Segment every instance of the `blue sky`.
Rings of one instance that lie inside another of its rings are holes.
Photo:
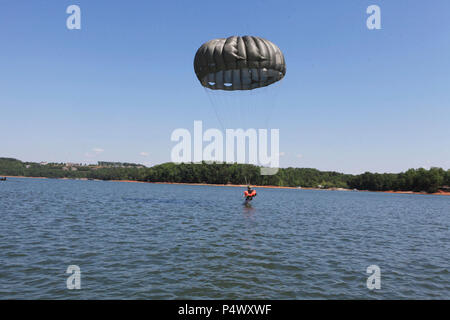
[[[281,166],[309,167],[352,173],[368,171],[397,172],[410,168],[438,166],[450,169],[450,30],[449,26],[450,2],[445,0],[428,2],[412,0],[382,1],[189,1],[46,1],[0,0],[0,155],[28,161],[77,162],[116,161],[138,162],[150,165],[170,161],[171,133],[176,128],[192,128],[194,120],[203,120],[205,128],[220,128],[209,95],[199,84],[193,70],[193,58],[199,46],[209,39],[234,35],[256,35],[274,41],[286,55],[287,73],[281,84],[257,94],[258,104],[252,113],[242,116],[247,124],[265,118],[258,110],[271,110],[269,127],[280,129]],[[366,26],[366,9],[371,3],[381,6],[382,30],[368,30]],[[66,8],[72,4],[80,5],[82,13],[82,30],[66,29]]]

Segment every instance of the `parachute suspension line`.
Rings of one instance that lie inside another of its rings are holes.
[[[214,103],[213,99],[209,92],[207,91],[210,90],[204,87],[203,87],[210,101],[210,103],[214,112],[219,123],[222,128],[222,129],[225,134],[225,128],[220,118],[216,108],[216,103]]]
[[[267,101],[268,105],[268,106],[265,119],[265,126],[269,131],[269,123],[271,119],[273,114],[273,110],[277,108],[277,102],[276,100],[278,96],[280,88],[281,88],[280,84],[275,84],[271,89],[265,88],[267,95],[266,103]]]
[[[241,129],[245,130],[245,118],[247,115],[246,105],[245,100],[245,93],[243,92],[237,92],[235,98],[236,96],[236,105],[235,107],[239,109],[239,118],[237,124],[236,129]]]
[[[251,98],[250,99],[250,112],[254,115],[259,115],[254,118],[256,120],[260,117],[261,113],[261,109],[262,103],[265,101],[260,101],[262,96],[260,90],[256,89],[249,92]],[[255,129],[258,130],[260,126],[261,125],[257,123],[259,122],[254,120],[255,125]],[[267,88],[261,88],[261,90],[265,90]]]
[[[237,103],[238,101],[239,117],[239,128],[241,128],[245,131],[247,129],[246,126],[246,121],[247,111],[248,106],[244,105],[246,104],[245,100],[245,91],[243,92],[238,92]]]
[[[269,103],[269,105],[266,109],[265,122],[265,127],[268,131],[270,129],[269,126],[269,121],[272,114],[272,111],[274,107],[272,97],[270,97],[271,91],[272,90],[267,90],[267,88],[268,87],[264,88],[266,90],[266,94],[269,95],[269,98],[265,101]],[[277,88],[273,88],[274,91]]]

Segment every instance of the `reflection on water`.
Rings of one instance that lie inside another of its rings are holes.
[[[270,298],[276,299],[435,298],[450,298],[449,254],[450,250],[450,197],[353,192],[265,189],[258,189],[258,196],[249,207],[243,206],[242,188],[225,187],[139,184],[114,182],[11,178],[0,184],[0,298],[29,298],[56,299],[79,298],[176,299],[189,298],[249,299]],[[82,289],[77,291],[66,290],[66,268],[72,264],[80,266],[82,275]],[[369,291],[366,287],[366,268],[373,264],[380,266],[382,274],[381,291]]]

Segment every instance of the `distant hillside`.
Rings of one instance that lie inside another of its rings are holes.
[[[138,164],[107,162],[101,162],[97,165],[85,165],[69,163],[43,163],[23,162],[19,160],[10,158],[0,158],[0,176],[17,176],[86,179],[115,180],[129,180],[149,182],[202,183],[213,184],[247,184],[297,187],[330,188],[345,188],[376,191],[423,191],[432,193],[450,187],[450,170],[446,171],[440,168],[422,169],[411,169],[405,172],[397,174],[390,174],[366,173],[358,175],[353,175],[307,168],[282,168],[275,176],[260,176],[260,167],[244,164],[194,164],[190,163],[182,164],[166,163],[147,168]]]

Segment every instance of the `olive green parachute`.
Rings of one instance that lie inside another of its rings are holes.
[[[228,38],[213,39],[203,44],[198,50],[195,56],[194,63],[195,72],[201,84],[205,87],[215,90],[251,90],[256,88],[265,87],[282,79],[286,72],[286,67],[284,57],[281,51],[276,45],[269,41],[255,36],[233,36]]]

